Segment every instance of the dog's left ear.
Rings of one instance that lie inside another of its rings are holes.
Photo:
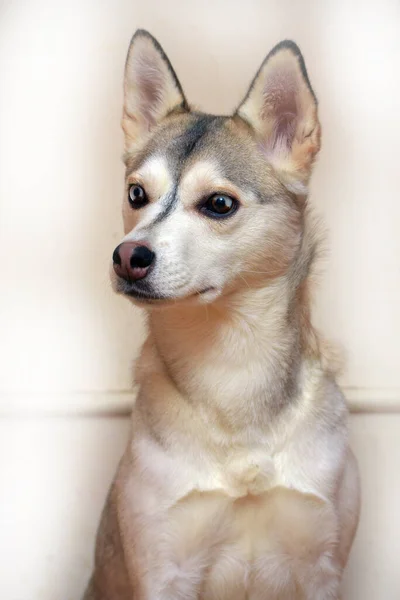
[[[124,83],[124,106],[122,124],[125,135],[125,146],[127,151],[144,140],[155,127],[159,123],[171,113],[180,110],[186,112],[189,108],[178,79],[171,64],[157,40],[145,30],[138,30],[132,38],[128,52],[125,68]]]
[[[290,41],[284,41],[274,47],[262,64],[244,100],[237,110],[237,114],[251,126],[263,152],[276,171],[283,184],[291,191],[300,195],[307,195],[308,183],[314,160],[320,147],[320,126],[317,113],[317,101],[309,80],[302,55],[297,45]]]

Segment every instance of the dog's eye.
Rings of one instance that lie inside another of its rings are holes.
[[[139,209],[146,205],[148,202],[147,196],[144,189],[140,185],[134,184],[129,187],[128,197],[131,207],[135,209]]]
[[[231,214],[236,211],[238,206],[238,202],[234,199],[229,196],[221,194],[214,194],[202,205],[201,210],[209,216],[216,218],[227,216]]]

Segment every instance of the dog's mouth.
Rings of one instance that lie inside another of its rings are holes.
[[[214,292],[215,288],[210,286],[190,294],[186,296],[178,297],[156,293],[142,280],[139,282],[134,283],[120,282],[117,287],[117,292],[132,298],[136,301],[142,304],[176,303],[180,301],[184,301],[190,299],[203,296],[210,292]]]

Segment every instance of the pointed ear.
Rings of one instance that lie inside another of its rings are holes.
[[[290,191],[300,195],[306,195],[308,182],[310,177],[313,163],[320,147],[320,126],[317,113],[317,101],[309,80],[302,55],[297,45],[291,41],[284,41],[273,48],[262,64],[244,100],[237,110],[237,114],[250,124],[260,145],[268,160],[272,164],[281,180]]]
[[[122,124],[125,135],[125,146],[127,151],[148,135],[151,130],[172,111],[189,109],[180,84],[174,71],[167,57],[158,42],[146,30],[138,30],[132,38],[128,52],[125,69],[124,86],[124,106]]]

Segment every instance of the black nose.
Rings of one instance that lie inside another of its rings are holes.
[[[149,267],[152,263],[155,257],[155,253],[151,251],[148,247],[144,246],[137,246],[131,256],[130,260],[130,264],[131,268],[145,268]]]
[[[146,277],[150,266],[153,262],[155,258],[155,253],[147,246],[138,244],[138,242],[126,241],[119,245],[113,252],[113,267],[116,274],[127,281],[132,282]]]

